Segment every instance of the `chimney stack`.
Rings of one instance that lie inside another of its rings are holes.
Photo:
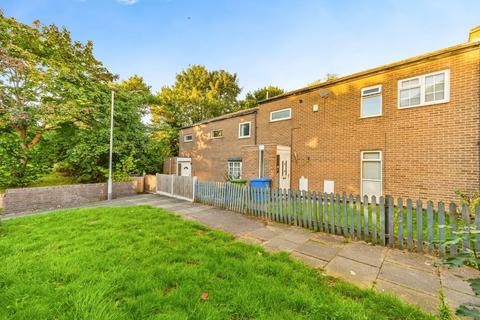
[[[476,42],[480,41],[480,25],[476,27],[471,29],[469,33],[469,38],[468,42]]]

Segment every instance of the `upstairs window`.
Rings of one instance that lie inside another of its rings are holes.
[[[419,106],[429,105],[448,102],[450,93],[450,74],[449,70],[446,70],[438,72],[398,81],[398,108],[407,108]]]
[[[215,129],[217,130],[212,130],[211,132],[211,136],[212,140],[214,138],[219,138],[223,137],[223,130],[221,129]]]
[[[189,142],[193,141],[193,135],[191,134],[186,134],[188,135],[184,135],[184,142]]]
[[[241,179],[242,175],[242,162],[240,161],[228,161],[228,175],[230,179],[235,180]]]
[[[287,108],[285,109],[284,109],[273,111],[270,114],[270,122],[280,121],[285,120],[291,119],[291,108]]]
[[[376,86],[369,87],[361,90],[361,117],[364,118],[378,116],[382,116],[382,88],[381,84]]]
[[[239,138],[247,138],[251,136],[251,122],[244,122],[239,124]]]

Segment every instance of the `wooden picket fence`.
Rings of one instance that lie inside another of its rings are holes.
[[[156,193],[185,200],[193,201],[194,197],[194,188],[196,177],[186,176],[182,176],[163,174],[156,174]]]
[[[419,252],[446,256],[457,253],[457,249],[466,247],[480,251],[480,235],[477,242],[466,238],[458,246],[454,244],[448,245],[442,244],[446,239],[450,239],[455,231],[474,226],[480,231],[480,206],[476,208],[474,218],[466,205],[458,207],[454,202],[447,206],[441,201],[435,207],[432,201],[424,202],[399,198],[394,201],[393,197],[364,197],[342,194],[333,194],[280,189],[256,188],[223,182],[197,181],[195,185],[195,201],[205,204],[286,224],[298,226],[316,231],[340,235],[376,244]]]

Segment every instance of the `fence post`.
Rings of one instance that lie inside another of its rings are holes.
[[[170,192],[173,197],[174,194],[174,189],[173,191],[174,183],[174,177],[176,176],[172,175],[171,176],[171,180],[170,178],[171,182],[171,185]]]
[[[196,194],[197,182],[197,178],[195,175],[192,179],[192,202],[195,202]]]

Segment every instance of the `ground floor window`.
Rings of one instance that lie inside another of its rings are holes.
[[[240,161],[229,161],[228,164],[228,175],[230,179],[241,179],[242,175],[242,162]]]
[[[382,155],[381,151],[362,151],[361,154],[361,189],[362,195],[374,196],[378,197],[382,195]]]

